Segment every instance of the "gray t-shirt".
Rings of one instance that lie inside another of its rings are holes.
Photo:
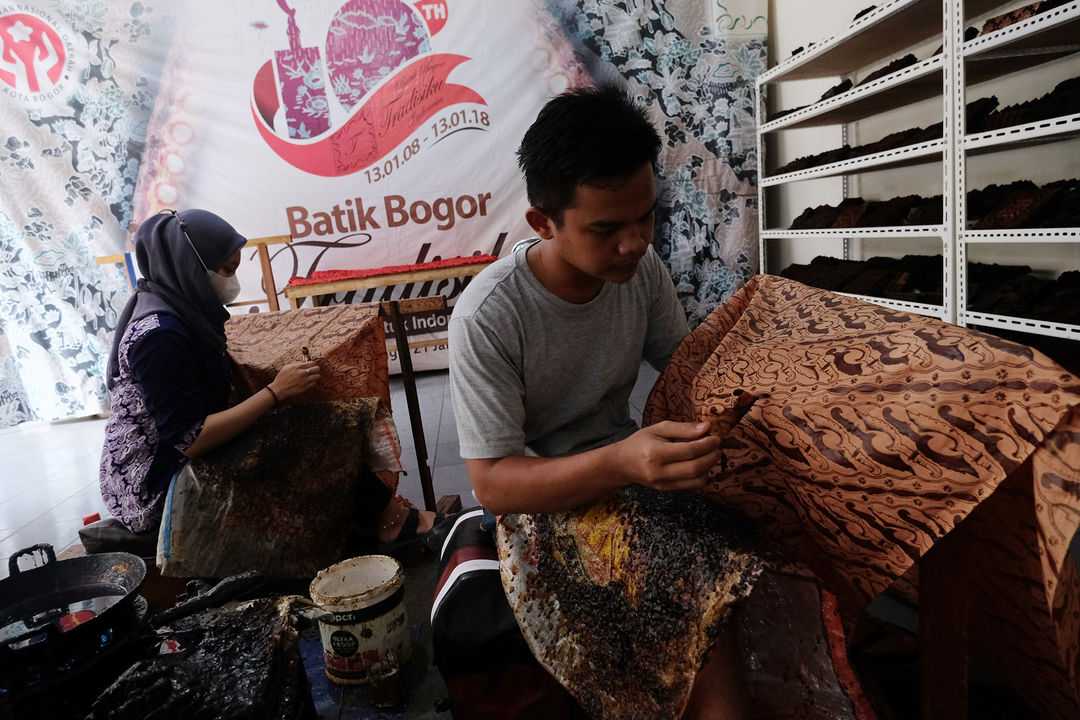
[[[566,302],[543,287],[527,265],[526,251],[535,241],[518,244],[514,251],[477,275],[457,300],[449,323],[450,383],[462,458],[497,458],[524,454],[552,457],[575,454],[626,438],[638,429],[629,414],[629,399],[643,358],[661,370],[689,329],[667,270],[650,246],[632,279],[622,284],[606,283],[597,297],[584,304]]]

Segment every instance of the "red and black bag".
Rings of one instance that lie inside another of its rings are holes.
[[[442,548],[431,616],[434,662],[447,686],[455,720],[522,720],[584,717],[573,698],[534,658],[521,632],[502,587],[493,530],[483,527],[484,510],[474,507],[459,514]]]

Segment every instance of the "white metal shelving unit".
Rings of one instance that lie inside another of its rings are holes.
[[[969,86],[1020,72],[1037,72],[1038,65],[1067,56],[1080,53],[1080,4],[1077,0],[961,44],[952,69],[957,80],[954,113],[961,140],[954,154],[956,184],[955,195],[958,214],[956,241],[958,298],[957,319],[958,324],[983,326],[1080,341],[1080,326],[1046,319],[1025,318],[968,309],[969,293],[968,263],[973,246],[992,244],[1029,244],[1033,253],[1048,244],[1080,242],[1080,228],[1058,228],[999,230],[968,230],[966,199],[969,188],[968,158],[1029,145],[1072,141],[1080,134],[1080,113],[986,132],[967,134],[963,109]],[[956,24],[961,27],[964,20],[1010,5],[997,0],[955,0],[953,11]],[[1080,167],[1068,161],[1070,153],[1062,153],[1061,179],[1080,175]],[[1026,179],[1019,173],[1016,179]]]
[[[757,153],[762,174],[759,184],[759,254],[762,272],[767,272],[767,244],[771,241],[804,241],[817,238],[843,239],[845,258],[850,238],[937,239],[943,259],[943,300],[941,305],[922,304],[884,298],[855,296],[890,308],[924,314],[955,322],[954,290],[952,283],[952,219],[955,215],[949,190],[954,166],[949,151],[954,143],[952,114],[954,38],[949,11],[953,0],[895,0],[885,3],[851,23],[846,29],[796,54],[761,75],[756,82],[760,108],[768,86],[785,81],[831,77],[846,77],[872,66],[883,66],[917,44],[938,39],[943,51],[900,70],[759,125]],[[789,183],[835,176],[846,178],[857,173],[892,169],[917,164],[937,164],[942,172],[943,220],[941,225],[802,230],[766,228],[768,192],[781,192]],[[847,124],[919,101],[937,97],[942,100],[943,138],[783,174],[768,176],[767,137],[788,129],[840,124],[846,132]]]
[[[1017,7],[1017,0],[892,0],[850,24],[847,28],[767,70],[756,82],[760,109],[768,87],[789,80],[846,76],[888,62],[917,45],[940,37],[941,53],[896,72],[758,126],[760,246],[761,272],[767,272],[768,243],[776,241],[797,242],[823,238],[843,239],[846,257],[849,238],[939,238],[943,260],[943,304],[929,305],[872,297],[861,298],[887,307],[939,317],[947,321],[1080,340],[1080,326],[1045,320],[977,312],[967,309],[969,293],[968,259],[974,245],[1000,243],[1031,244],[1034,249],[1049,244],[1080,243],[1080,227],[1013,230],[967,230],[968,158],[1029,145],[1075,141],[1080,135],[1080,113],[981,133],[966,134],[965,118],[970,86],[1021,72],[1037,72],[1040,64],[1075,54],[1080,60],[1080,0],[1069,3],[967,42],[963,39],[966,22]],[[939,164],[942,170],[943,225],[807,230],[766,228],[768,199],[792,183],[826,177],[841,177],[919,164]],[[786,129],[834,124],[844,125],[897,107],[940,95],[943,105],[943,138],[783,174],[768,175],[767,138]],[[1080,176],[1076,154],[1062,153],[1061,179]],[[1021,168],[1015,179],[1026,179]]]

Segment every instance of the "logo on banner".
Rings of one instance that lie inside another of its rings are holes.
[[[442,30],[448,19],[447,0],[420,0],[411,5],[401,0],[347,0],[332,17],[323,46],[304,46],[293,8],[284,0],[277,3],[288,17],[287,33],[288,49],[278,50],[255,74],[251,103],[254,121],[265,142],[286,162],[307,173],[327,177],[341,177],[367,169],[369,182],[380,180],[417,155],[433,137],[415,138],[399,154],[388,155],[432,120],[433,135],[440,135],[440,113],[464,103],[486,105],[484,99],[471,88],[447,81],[454,68],[471,58],[455,54],[431,53],[430,38]],[[490,120],[486,112],[459,117],[453,127],[463,122],[485,130]],[[333,115],[346,118],[334,127]]]
[[[13,7],[0,7],[0,88],[6,95],[28,103],[41,103],[61,95],[63,90],[62,83],[71,60],[70,44],[62,37],[48,17],[35,8],[19,5],[19,11],[15,12]]]

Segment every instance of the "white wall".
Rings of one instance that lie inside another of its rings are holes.
[[[790,56],[792,49],[825,39],[850,22],[856,13],[873,3],[881,4],[887,0],[831,0],[827,3],[804,0],[769,0],[769,67]],[[969,188],[1026,179],[1039,183],[1080,176],[1080,137],[1064,142],[1021,148],[972,158],[968,166]],[[968,89],[968,101],[996,94],[1000,107],[1042,96],[1062,80],[1080,75],[1080,60],[1076,55]],[[942,173],[938,164],[867,173],[849,178],[849,195],[880,200],[912,193],[930,195],[942,192]],[[805,208],[825,203],[835,204],[842,198],[842,182],[838,177],[794,183],[779,190],[769,190],[767,228],[787,227]],[[983,262],[1021,262],[1051,278],[1064,269],[1080,269],[1080,244],[1030,247],[984,245],[973,248],[972,260]],[[851,125],[848,142],[853,145],[876,141],[889,133],[915,126],[923,127],[942,120],[943,102],[934,98]],[[767,149],[770,168],[802,156],[840,147],[843,141],[840,126],[780,131]],[[769,241],[767,271],[775,273],[792,263],[806,263],[818,255],[842,256],[842,241],[784,241]],[[768,101],[770,112],[812,103],[840,78],[780,83],[772,91]],[[910,253],[933,254],[941,251],[937,240],[890,240],[852,241],[851,251],[854,258],[882,255],[897,257]],[[934,41],[912,49],[920,60],[927,58],[940,43]],[[887,58],[857,74],[855,80],[893,59]],[[993,11],[990,16],[1026,4],[1023,0]],[[969,19],[967,25],[981,27],[985,17]]]

